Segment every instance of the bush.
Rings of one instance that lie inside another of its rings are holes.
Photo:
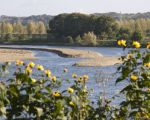
[[[82,42],[82,40],[79,34],[75,39],[75,43],[80,45]]]
[[[83,42],[82,40],[82,45],[91,45],[95,46],[97,43],[97,39],[96,35],[92,32],[87,32],[89,33],[84,33],[83,37],[82,38]]]
[[[5,36],[5,40],[8,42],[12,40],[13,38],[12,34],[6,34]]]
[[[69,37],[66,37],[66,43],[73,44],[74,42],[73,38],[71,36],[67,36]]]

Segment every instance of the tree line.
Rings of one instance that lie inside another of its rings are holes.
[[[81,42],[79,38],[83,38],[83,40],[86,38],[95,38],[102,39],[107,36],[114,38],[115,35],[118,29],[118,28],[117,24],[113,18],[106,16],[100,16],[100,17],[93,15],[88,15],[76,13],[71,13],[73,14],[61,14],[59,15],[54,17],[54,19],[50,20],[49,25],[50,30],[49,31],[50,36],[51,34],[51,39],[54,38],[55,42],[57,39],[57,42],[68,42],[68,40],[71,42],[78,42],[80,41],[81,43],[85,44],[86,43]],[[89,35],[89,37],[86,36]]]
[[[4,40],[7,38],[7,41],[12,38],[11,34],[18,34],[19,38],[17,38],[18,41],[21,40],[20,38],[24,38],[24,40],[31,38],[29,39],[33,41],[35,41],[31,37],[31,35],[35,34],[39,35],[44,34],[48,34],[42,38],[48,41],[46,42],[53,43],[60,43],[64,44],[65,43],[81,45],[96,45],[103,40],[103,41],[120,39],[133,40],[150,40],[150,19],[123,19],[117,20],[111,17],[107,16],[90,15],[78,13],[73,13],[69,14],[60,14],[49,20],[49,24],[44,24],[44,22],[38,21],[40,22],[31,21],[26,24],[25,24],[20,21],[12,23],[6,22],[0,22],[0,34],[6,34],[6,37],[1,36],[0,38]],[[37,39],[42,42],[41,36]],[[26,34],[30,35],[25,38],[24,35]],[[15,36],[13,39],[16,40]]]
[[[147,37],[150,31],[150,19],[140,19],[132,20],[134,19],[128,20],[116,20],[111,17],[107,16],[86,15],[85,14],[75,13],[71,13],[73,14],[62,14],[55,16],[51,21],[50,19],[49,26],[50,30],[47,32],[51,35],[49,35],[49,39],[54,41],[57,42],[64,42],[73,44],[73,43],[85,45],[95,45],[101,40],[109,40],[113,39],[114,40],[118,39],[135,40],[143,40],[143,38]]]
[[[14,23],[20,21],[22,22],[20,23],[26,24],[30,21],[32,21],[36,22],[41,21],[45,23],[46,24],[47,24],[50,22],[48,21],[52,19],[56,16],[52,15],[48,15],[45,14],[41,15],[33,15],[25,17],[8,16],[4,15],[0,16],[0,22],[5,21],[9,22],[10,23]],[[129,14],[131,13],[127,14],[113,12],[110,12],[106,13],[95,13],[90,15],[100,16],[104,16],[103,15],[112,17],[113,18],[117,20],[123,19],[122,18],[127,20],[130,19],[142,19],[140,18],[146,19],[150,18],[150,12],[141,13]]]
[[[20,22],[12,23],[14,24],[6,22],[1,22],[0,25],[0,34],[45,34],[47,29],[45,24],[42,22],[41,21],[39,22],[30,21],[28,24],[24,25]]]
[[[119,30],[117,34],[116,33],[116,38],[121,39],[125,39],[129,41],[134,40],[142,41],[143,42],[150,41],[150,19],[145,19],[141,18],[143,19],[134,19],[124,20],[126,19],[118,20],[116,21],[119,27]]]
[[[32,41],[33,43],[36,39],[36,43],[38,40],[39,42],[41,38],[42,39],[46,40],[47,38],[48,37],[44,34],[47,34],[47,25],[46,25],[42,22],[41,21],[37,22],[31,21],[26,24],[24,24],[19,21],[14,23],[5,22],[1,22],[0,25],[0,41],[1,43],[6,42],[29,42],[29,45]],[[30,43],[29,41],[30,39]]]

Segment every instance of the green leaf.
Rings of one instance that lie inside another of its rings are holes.
[[[146,63],[150,62],[150,53],[148,54],[147,54],[143,61],[145,63]]]
[[[124,80],[125,79],[121,76],[122,77],[117,78],[116,83],[116,84]]]
[[[143,81],[143,86],[145,86],[150,87],[150,80],[147,80]]]
[[[14,96],[18,97],[19,93],[17,86],[13,85],[10,85],[9,92],[10,90],[10,94],[11,92]]]
[[[132,90],[132,85],[129,85],[127,86],[120,91],[121,93],[125,91]]]

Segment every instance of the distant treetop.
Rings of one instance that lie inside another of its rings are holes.
[[[30,21],[34,21],[37,22],[41,21],[45,23],[46,24],[48,24],[49,20],[53,19],[55,16],[51,15],[47,15],[46,14],[42,15],[34,15],[26,17],[20,17],[10,16],[6,16],[4,15],[0,16],[0,22],[5,21],[5,22],[14,23],[19,21],[23,23],[21,24],[26,24]],[[113,12],[108,12],[110,13],[94,13],[91,15],[101,16],[106,15],[104,16],[109,16],[118,20],[119,19],[138,19],[143,18],[145,19],[150,18],[150,12],[140,13],[133,14],[129,13],[130,14],[125,14]],[[62,15],[66,15],[65,13]]]

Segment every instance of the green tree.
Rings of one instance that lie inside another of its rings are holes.
[[[51,28],[50,32],[55,35],[58,36],[56,35],[61,36],[64,34],[65,30],[64,29],[64,20],[67,14],[61,14],[57,16],[55,16],[51,21],[50,19],[49,26],[50,30]]]
[[[118,29],[117,23],[116,23],[114,19],[110,17],[102,16],[99,17],[95,15],[89,15],[77,13],[73,13],[71,14],[61,14],[57,16],[56,16],[51,20],[50,20],[49,24],[49,28],[51,28],[50,33],[55,34],[53,35],[60,37],[65,36],[72,36],[74,38],[79,35],[81,35],[81,37],[84,33],[88,33],[89,31],[93,31],[94,34],[98,36],[104,33],[108,35],[106,36],[111,36],[115,37],[115,34]]]
[[[113,33],[117,31],[117,26],[114,19],[110,17],[104,16],[100,16],[102,17],[98,17],[95,21],[95,27],[94,32],[96,35],[100,35],[104,33],[105,33],[109,36],[113,36],[111,35],[115,34]]]

